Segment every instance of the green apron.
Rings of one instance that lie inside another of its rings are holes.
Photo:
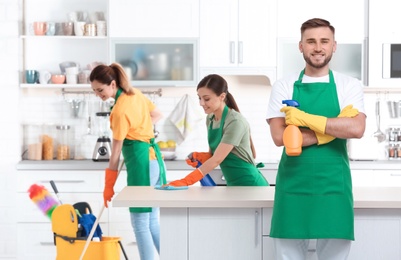
[[[133,140],[125,139],[123,142],[122,152],[124,159],[127,171],[127,186],[150,186],[150,178],[149,173],[150,169],[149,164],[149,149],[151,145],[154,149],[158,161],[160,172],[160,184],[166,184],[166,180],[165,169],[161,153],[159,148],[155,142],[154,143],[154,138],[151,138],[149,143],[137,140]],[[145,212],[151,212],[152,208],[129,207],[130,212],[140,213]],[[115,99],[115,104],[122,91],[122,90],[118,89]]]
[[[274,205],[270,236],[277,238],[304,239],[341,239],[354,240],[354,221],[352,187],[350,171],[345,139],[337,138],[327,144],[304,147],[301,156],[287,156],[284,149],[277,173]],[[300,103],[300,110],[310,113],[332,118],[337,117],[340,112],[336,87],[331,69],[329,75],[330,83],[302,83],[304,71],[300,73],[299,79],[294,84],[293,99]]]
[[[268,183],[264,177],[256,167],[255,165],[245,161],[240,158],[232,153],[229,153],[227,157],[221,162],[220,167],[228,186],[268,186]],[[226,116],[228,112],[228,108],[229,107],[225,106],[222,116],[219,128],[213,129],[213,115],[208,131],[208,140],[210,148],[213,154],[220,143],[221,139],[223,135],[223,128],[225,121]]]

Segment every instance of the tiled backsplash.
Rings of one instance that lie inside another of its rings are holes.
[[[277,148],[273,143],[270,136],[269,128],[265,120],[265,117],[270,90],[269,81],[263,77],[239,77],[227,76],[226,78],[229,84],[229,90],[233,95],[237,102],[241,112],[248,120],[250,124],[252,133],[252,137],[257,153],[257,161],[268,162],[266,161],[278,160],[281,153],[281,148]],[[21,105],[20,114],[22,123],[38,123],[67,124],[72,125],[75,133],[75,139],[78,140],[81,135],[86,133],[87,125],[87,112],[84,105],[77,118],[71,113],[70,104],[65,99],[84,99],[83,95],[74,96],[70,95],[63,97],[59,90],[40,90],[32,89],[30,90],[25,90],[21,98]],[[164,116],[157,124],[156,128],[160,133],[156,141],[172,139],[177,140],[174,126],[168,118],[173,110],[184,94],[189,94],[196,104],[199,104],[195,88],[184,88],[168,89],[164,88],[162,97],[156,97],[155,102],[159,109],[163,112]],[[204,120],[194,127],[194,131],[177,147],[176,151],[177,159],[184,159],[189,152],[196,151],[207,151],[207,133]],[[84,98],[93,102],[98,102],[99,99],[93,95],[88,95]],[[197,107],[202,114],[204,113],[200,106]],[[92,123],[92,127],[96,130],[96,126]]]

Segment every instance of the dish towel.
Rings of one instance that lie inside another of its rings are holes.
[[[181,99],[171,113],[168,119],[173,123],[177,132],[177,144],[181,144],[188,136],[194,129],[195,125],[204,118],[204,115],[200,112],[198,107],[188,94],[185,94]]]

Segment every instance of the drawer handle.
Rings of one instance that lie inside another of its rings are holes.
[[[82,180],[57,180],[54,182],[61,183],[72,183],[74,184],[79,183],[83,183],[86,181]],[[49,180],[43,180],[39,182],[43,183],[48,183],[51,181]]]
[[[393,173],[392,172],[391,176],[398,177],[400,177],[401,175],[401,174]]]
[[[133,246],[137,245],[137,242],[131,242],[126,245],[128,246]]]
[[[43,246],[54,246],[54,242],[40,242],[40,245]]]

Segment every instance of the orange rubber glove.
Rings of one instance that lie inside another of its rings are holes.
[[[187,186],[192,185],[197,182],[201,180],[204,176],[200,169],[198,168],[192,172],[182,179],[173,181],[167,184],[167,185],[172,186],[177,186],[175,187],[183,186]]]
[[[198,161],[202,164],[212,157],[212,154],[208,152],[194,152],[189,154],[186,160],[186,163],[194,168],[196,168],[198,164]]]
[[[348,105],[343,109],[337,117],[339,118],[346,117],[351,118],[357,116],[359,113],[358,109],[354,108],[353,109],[353,105]],[[315,133],[318,141],[318,145],[320,145],[328,143],[335,139],[336,138],[330,135],[323,134],[316,132]]]
[[[108,205],[107,204],[108,200],[110,202],[114,194],[114,186],[117,179],[118,171],[116,170],[112,170],[108,168],[106,168],[105,173],[105,185],[103,194],[104,200],[104,205],[107,209]]]

